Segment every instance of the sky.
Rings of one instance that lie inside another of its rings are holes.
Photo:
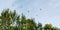
[[[41,23],[44,25],[48,23],[48,24],[52,24],[52,25],[60,28],[60,0],[0,0],[0,13],[4,10],[2,9],[9,8],[11,11],[16,10],[17,13],[19,14],[23,13],[27,18],[34,18],[36,23],[40,22]]]

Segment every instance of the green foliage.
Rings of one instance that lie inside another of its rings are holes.
[[[42,24],[40,23],[38,23],[38,30],[42,30]]]
[[[48,30],[58,30],[60,28],[54,27],[50,24],[46,24],[43,28],[42,25],[41,23],[36,24],[38,23],[35,23],[34,19],[28,19],[25,17],[26,16],[22,14],[22,16],[18,15],[17,14],[15,10],[12,12],[13,11],[9,11],[9,9],[4,9],[4,11],[2,11],[0,18],[0,30],[43,30],[41,29]],[[20,17],[21,17],[21,18],[20,19]],[[15,25],[14,26],[14,24],[15,24]]]
[[[11,24],[12,24],[20,19],[19,18],[19,17],[16,13],[16,11],[12,12],[9,11],[9,9],[5,9],[1,14],[0,18],[1,16],[0,20],[1,18],[1,25],[3,30],[8,30],[10,28]]]
[[[52,28],[52,25],[50,24],[46,24],[44,28],[46,29],[49,28],[47,29]]]
[[[27,29],[30,30],[34,30],[35,25],[35,21],[34,23],[33,19],[27,19],[26,23],[27,25]]]
[[[50,29],[49,30],[53,27],[52,26],[51,24],[47,24],[44,26],[44,30]]]
[[[11,27],[7,30],[14,30],[14,27],[13,26],[9,26]]]

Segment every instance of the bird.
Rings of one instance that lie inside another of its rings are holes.
[[[40,12],[42,10],[40,7]]]
[[[37,13],[36,16],[38,16]]]
[[[30,12],[28,9],[28,14]]]
[[[23,8],[22,4],[21,6],[20,4],[19,8]]]

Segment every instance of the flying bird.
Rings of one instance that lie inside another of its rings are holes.
[[[38,16],[37,13],[36,16]]]
[[[30,12],[28,9],[28,14]]]
[[[40,7],[40,12],[42,10]]]
[[[22,8],[24,7],[21,5],[17,7]]]

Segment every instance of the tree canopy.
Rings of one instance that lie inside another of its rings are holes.
[[[59,30],[59,28],[52,26],[54,25],[48,24],[47,24],[43,27],[42,23],[38,22],[38,25],[35,21],[35,19],[31,18],[32,19],[27,19],[23,13],[22,16],[18,15],[14,9],[13,13],[12,11],[9,10],[11,9],[4,9],[4,11],[2,11],[0,18],[0,30],[44,30],[42,29],[47,30]]]

